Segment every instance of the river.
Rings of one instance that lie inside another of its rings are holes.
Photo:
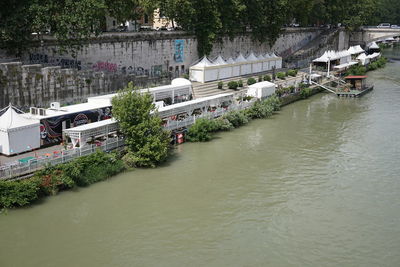
[[[369,73],[369,79],[375,83],[375,90],[359,99],[346,99],[323,93],[287,106],[271,119],[252,121],[249,125],[217,136],[213,141],[206,143],[187,143],[177,147],[173,159],[158,169],[134,170],[89,187],[60,193],[28,208],[10,210],[7,215],[0,216],[0,266],[267,266],[399,266],[400,259],[400,62],[392,62],[384,69]],[[386,52],[399,54],[398,49]]]

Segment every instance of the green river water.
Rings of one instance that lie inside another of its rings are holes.
[[[177,147],[174,157],[165,165],[156,169],[140,170],[124,173],[105,182],[67,192],[48,198],[28,208],[17,209],[0,216],[0,267],[17,266],[400,266],[400,62],[392,62],[384,69],[368,73],[375,86],[375,90],[359,99],[346,99],[323,93],[285,107],[278,115],[266,120],[255,120],[246,126],[227,133],[221,133],[213,141],[206,143],[187,143]],[[387,53],[400,53],[390,49]]]

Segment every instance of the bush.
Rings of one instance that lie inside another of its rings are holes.
[[[263,80],[263,78],[260,74],[258,77],[258,82],[262,82]]]
[[[256,101],[253,106],[246,110],[248,116],[253,119],[260,118],[265,118],[270,117],[273,113],[274,110],[272,105],[264,101]]]
[[[282,72],[278,72],[277,74],[277,78],[285,80],[283,79],[287,79],[284,77],[286,77],[286,73]]]
[[[218,83],[218,89],[222,89],[223,87],[223,82],[221,81],[219,82]]]
[[[214,131],[228,131],[234,128],[232,124],[225,118],[222,117],[214,120],[215,125],[214,127]]]
[[[273,107],[273,111],[279,111],[281,107],[281,103],[280,98],[275,95],[273,95],[264,100],[265,103],[272,106]]]
[[[370,63],[368,66],[368,71],[370,71],[378,69],[378,66],[376,62],[372,62],[374,63]]]
[[[248,118],[243,110],[241,111],[232,111],[223,116],[223,119],[226,119],[236,128],[243,125],[248,123]]]
[[[303,88],[305,89],[301,89],[300,94],[300,96],[304,99],[309,98],[307,97],[311,96],[312,92],[312,89],[310,88]]]
[[[0,181],[0,208],[9,208],[19,206],[23,206],[28,204],[37,199],[38,197],[40,182],[36,179],[32,178],[27,180],[15,181]]]
[[[238,87],[243,87],[243,82],[244,81],[240,80],[238,82]]]
[[[251,85],[256,83],[257,82],[254,78],[250,77],[252,78],[248,78],[247,83],[247,85]]]
[[[363,66],[356,65],[354,66],[353,66],[346,71],[346,76],[353,75],[365,75],[367,71],[367,68]]]
[[[204,118],[200,118],[196,120],[196,121],[189,129],[186,136],[188,141],[193,142],[203,142],[211,140],[212,137],[210,133],[215,131],[215,123],[211,120]]]
[[[264,77],[264,81],[269,81],[270,82],[272,80],[270,75],[265,75]]]
[[[222,118],[220,118],[213,120],[208,119],[204,118],[200,118],[196,120],[196,122],[189,129],[188,133],[187,134],[187,140],[191,142],[203,142],[208,141],[212,139],[212,135],[211,134],[212,132],[223,131],[228,131],[234,128],[232,124],[226,119]]]
[[[291,76],[295,77],[297,75],[298,71],[296,70],[288,70],[286,74],[286,76]]]
[[[234,89],[235,91],[238,87],[238,83],[235,81],[229,81],[231,82],[227,82],[229,83],[227,84],[229,89]]]

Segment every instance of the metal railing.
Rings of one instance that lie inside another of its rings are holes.
[[[98,150],[104,151],[108,152],[124,145],[124,138],[110,138],[105,141],[99,145],[89,145],[79,148],[63,150],[58,154],[54,154],[53,156],[40,158],[35,158],[31,159],[26,162],[16,162],[9,165],[1,166],[0,169],[0,179],[8,179],[25,175],[41,169],[48,166],[53,166],[61,163],[65,163],[82,156],[90,155]]]

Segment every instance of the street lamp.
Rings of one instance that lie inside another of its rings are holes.
[[[329,79],[330,73],[330,57],[328,57],[328,67],[327,76]]]

